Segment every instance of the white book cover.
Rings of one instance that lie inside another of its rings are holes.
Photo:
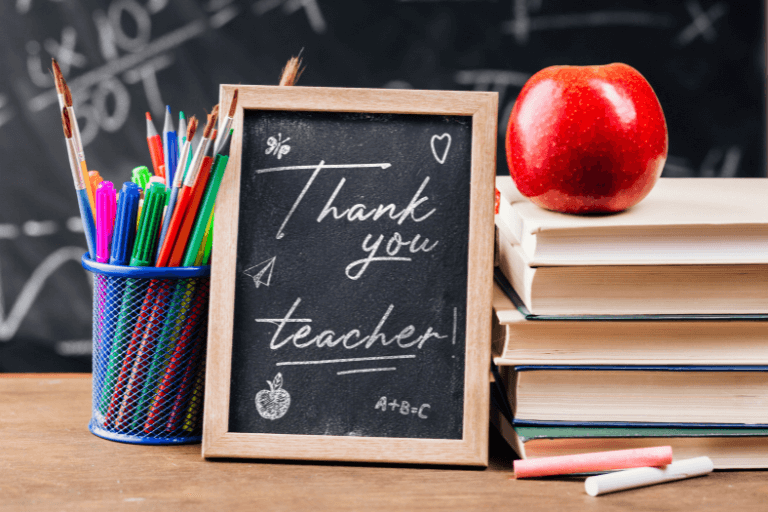
[[[768,264],[768,178],[661,178],[648,196],[635,206],[619,213],[598,215],[576,215],[553,212],[534,205],[518,191],[510,176],[497,176],[496,184],[501,196],[496,223],[504,234],[522,247],[530,266],[583,265],[726,264]]]

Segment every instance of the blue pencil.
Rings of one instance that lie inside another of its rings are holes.
[[[166,175],[166,184],[168,189],[173,181],[178,159],[178,142],[177,133],[174,128],[172,119],[170,106],[166,106],[166,112],[163,131],[164,154]]]
[[[177,161],[177,167],[173,174],[174,180],[165,182],[170,189],[170,196],[163,220],[158,245],[158,254],[165,238],[176,203],[179,191],[183,183],[184,176],[190,161],[188,157],[191,156],[191,150],[192,140],[197,128],[197,119],[192,116],[184,138],[184,143],[181,149],[181,153]]]

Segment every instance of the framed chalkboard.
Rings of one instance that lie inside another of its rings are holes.
[[[497,93],[291,87],[237,86],[239,93],[230,164],[218,198],[216,213],[203,445],[204,457],[228,457],[482,465],[487,464],[488,384],[493,237],[493,184],[495,172]],[[221,86],[221,104],[228,104],[236,86]]]

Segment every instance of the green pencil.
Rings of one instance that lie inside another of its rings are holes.
[[[212,168],[212,174],[205,191],[191,234],[189,241],[185,250],[182,266],[193,266],[204,239],[206,230],[226,168],[228,162],[232,130],[230,130],[230,134],[223,143],[220,151],[216,156]]]

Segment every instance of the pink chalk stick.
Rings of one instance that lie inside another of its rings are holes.
[[[600,452],[522,460],[514,460],[514,466],[515,478],[525,478],[578,473],[594,472],[641,467],[657,467],[672,463],[672,450],[671,446],[656,447]]]

